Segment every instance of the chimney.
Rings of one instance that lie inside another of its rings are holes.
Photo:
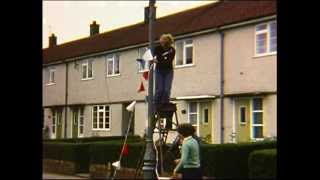
[[[149,6],[147,6],[146,8],[145,6],[144,13],[144,22],[146,25],[149,21]],[[156,8],[155,6],[154,12],[155,16],[154,14],[154,19],[152,20],[155,20],[156,16]]]
[[[52,32],[52,34],[49,38],[49,48],[52,47],[56,46],[57,44],[57,38]]]
[[[90,24],[90,36],[92,36],[98,34],[99,34],[99,24],[96,24],[96,20],[95,22],[94,20],[92,24]]]

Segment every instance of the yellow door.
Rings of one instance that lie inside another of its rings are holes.
[[[200,137],[205,138],[207,142],[211,143],[212,129],[212,109],[211,102],[200,102],[200,106],[199,125],[199,133]]]
[[[250,140],[250,120],[251,122],[250,115],[250,99],[245,99],[241,98],[237,99],[236,99],[235,103],[236,107],[236,136],[237,142],[249,142]]]

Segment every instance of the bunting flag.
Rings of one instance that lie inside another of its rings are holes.
[[[138,93],[145,91],[145,89],[142,81],[138,90]]]
[[[112,167],[113,165],[118,171],[121,167],[120,161],[115,161],[117,162],[112,163]]]
[[[148,80],[149,71],[144,71],[143,74],[143,78],[146,80]]]
[[[123,151],[122,152],[122,156],[128,156],[128,145],[126,144],[124,144]]]

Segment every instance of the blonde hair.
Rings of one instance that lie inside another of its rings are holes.
[[[169,34],[162,34],[160,38],[161,40],[161,38],[165,38],[168,42],[170,46],[172,46],[174,42],[174,39],[172,35],[168,33]]]

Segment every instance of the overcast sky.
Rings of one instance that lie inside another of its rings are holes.
[[[43,48],[48,47],[48,38],[52,32],[57,36],[57,43],[60,44],[89,36],[90,32],[89,26],[94,19],[100,26],[100,32],[103,32],[143,21],[144,19],[144,7],[149,5],[149,1],[43,1]],[[177,12],[214,2],[215,1],[156,1],[157,13],[157,17],[165,16]]]

